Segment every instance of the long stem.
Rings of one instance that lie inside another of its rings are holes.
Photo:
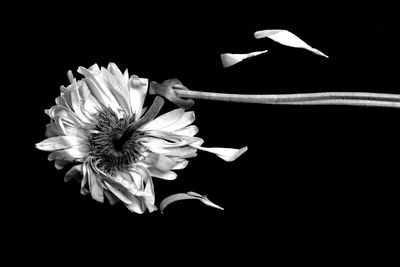
[[[364,106],[387,107],[400,108],[400,95],[394,94],[366,93],[367,92],[331,92],[313,93],[291,94],[251,95],[253,94],[232,94],[208,92],[199,91],[183,90],[179,88],[175,88],[175,92],[179,97],[219,101],[266,104],[303,105],[341,105]]]

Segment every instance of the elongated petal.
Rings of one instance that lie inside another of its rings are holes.
[[[224,148],[212,147],[214,148],[208,148],[195,145],[190,145],[200,150],[206,151],[212,153],[213,153],[224,160],[228,162],[230,162],[235,160],[241,155],[248,150],[247,146],[240,149]]]
[[[168,157],[163,155],[154,153],[150,153],[143,161],[143,162],[152,167],[154,167],[165,170],[170,170],[177,164],[176,161],[171,158]]]
[[[130,101],[128,96],[127,88],[122,83],[122,81],[117,78],[107,70],[103,68],[102,70],[104,74],[105,78],[105,79],[110,90],[110,91],[123,109],[126,115],[127,114],[131,114]],[[121,75],[121,79],[122,79],[122,73]]]
[[[41,142],[36,144],[36,148],[46,151],[53,151],[57,150],[70,148],[70,147],[82,144],[85,141],[81,138],[76,136],[58,136],[54,137],[51,137]]]
[[[92,167],[88,167],[86,172],[89,188],[89,190],[93,199],[97,201],[102,203],[104,202],[104,198],[103,187],[101,183],[101,177],[95,175],[97,174],[93,171]],[[90,166],[90,162],[89,160],[89,164]]]
[[[48,159],[49,161],[54,160],[62,160],[70,162],[78,161],[79,162],[83,161],[84,158],[88,155],[88,151],[86,146],[75,146],[70,148],[62,150],[55,151],[49,154]]]
[[[160,204],[160,210],[162,213],[164,209],[169,205],[174,202],[181,200],[195,199],[199,200],[205,204],[206,205],[219,209],[223,210],[223,208],[217,205],[212,202],[205,196],[192,192],[188,192],[186,193],[177,193],[165,198]]]
[[[195,119],[195,115],[194,111],[188,111],[190,112],[185,112],[180,119],[176,122],[166,127],[162,128],[163,131],[167,131],[171,132],[179,130],[191,124]]]
[[[132,204],[131,194],[129,193],[127,189],[115,183],[111,183],[111,181],[104,181],[105,186],[106,184],[107,189],[111,192],[120,200],[127,205]]]
[[[198,127],[194,125],[191,125],[184,128],[174,131],[173,133],[178,135],[182,135],[192,137],[196,135],[199,131]]]
[[[82,164],[81,164],[73,166],[68,172],[67,171],[64,177],[64,182],[67,182],[79,175],[81,175],[82,171]]]
[[[132,75],[129,81],[130,105],[131,103],[132,114],[134,114],[136,120],[140,118],[142,114],[143,105],[148,89],[148,79],[142,78],[137,77],[139,76],[133,75]]]
[[[118,102],[115,98],[107,85],[104,71],[100,70],[97,65],[93,65],[92,67],[88,69],[81,67],[78,68],[78,72],[85,76],[86,78],[85,80],[90,91],[92,95],[94,95],[100,104],[105,108],[110,107],[119,118],[122,116],[119,111],[121,107]]]
[[[221,54],[221,60],[224,68],[225,67],[226,68],[236,64],[244,60],[267,52],[269,50],[262,50],[264,51],[259,51],[243,54],[235,54],[229,53]]]
[[[86,189],[86,185],[88,181],[87,178],[88,180],[87,171],[87,164],[85,164],[82,166],[82,170],[83,178],[81,182],[81,187],[80,192],[82,195],[86,195],[90,192]]]
[[[162,115],[158,117],[152,121],[142,127],[141,130],[145,131],[150,130],[159,130],[171,125],[179,121],[185,112],[183,108],[180,108],[173,110]]]
[[[270,39],[283,45],[296,48],[302,48],[311,51],[311,52],[324,57],[328,58],[329,57],[320,51],[312,47],[306,43],[298,37],[292,33],[286,30],[278,30],[274,29],[276,30],[263,30],[255,32],[254,36],[258,39],[264,38],[266,37]]]
[[[154,177],[166,180],[174,180],[177,178],[177,174],[175,172],[161,169],[154,167],[149,167],[148,170],[150,173],[152,177]]]

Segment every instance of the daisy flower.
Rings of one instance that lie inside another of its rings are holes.
[[[141,214],[147,210],[156,211],[153,178],[173,180],[178,176],[174,171],[187,167],[188,159],[196,156],[199,149],[214,154],[226,161],[232,161],[246,151],[247,147],[241,149],[221,148],[207,148],[202,146],[203,140],[196,136],[198,128],[192,124],[195,119],[194,111],[186,111],[181,107],[158,116],[165,99],[158,95],[154,97],[154,101],[148,109],[143,107],[145,99],[150,87],[147,79],[133,75],[129,77],[128,70],[122,73],[115,64],[110,63],[107,68],[99,68],[96,64],[89,68],[78,67],[78,72],[84,76],[80,81],[74,78],[70,70],[68,74],[70,85],[60,88],[60,96],[56,98],[56,105],[45,111],[51,119],[46,128],[46,139],[35,145],[38,149],[51,152],[47,159],[54,162],[57,169],[73,165],[65,174],[65,182],[75,178],[80,182],[82,195],[90,194],[95,201],[103,202],[106,197],[111,204],[122,201],[130,211]],[[197,198],[207,204],[208,199],[192,192],[186,199]],[[180,195],[168,198],[168,202],[185,198]]]

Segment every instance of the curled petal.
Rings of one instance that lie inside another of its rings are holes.
[[[258,31],[254,33],[254,37],[258,39],[267,37],[268,38],[283,45],[284,45],[296,48],[302,48],[310,51],[318,55],[328,58],[329,57],[320,51],[312,47],[306,43],[298,37],[289,31],[285,30],[279,30],[273,29],[275,30],[264,30]]]
[[[160,204],[160,211],[163,212],[163,211],[168,205],[172,203],[180,200],[195,199],[199,200],[205,204],[212,207],[219,209],[224,210],[223,208],[217,205],[212,202],[205,196],[203,196],[194,192],[189,192],[185,193],[178,193],[165,198]]]
[[[247,146],[240,149],[224,148],[220,148],[216,147],[210,148],[203,147],[196,145],[191,145],[191,146],[200,150],[206,151],[212,153],[213,153],[224,160],[228,162],[234,161],[235,160],[241,155],[248,150]]]

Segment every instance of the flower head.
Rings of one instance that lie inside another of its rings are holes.
[[[92,198],[100,202],[106,197],[111,204],[121,201],[133,212],[142,213],[147,209],[151,212],[156,210],[153,177],[172,181],[178,176],[174,171],[187,167],[188,159],[197,156],[197,150],[203,150],[213,153],[227,161],[234,160],[248,149],[212,148],[202,147],[203,139],[195,137],[199,129],[192,124],[195,119],[194,112],[178,108],[157,117],[164,102],[162,97],[156,96],[152,104],[147,110],[143,106],[148,89],[148,80],[134,75],[129,77],[127,69],[123,74],[114,63],[110,63],[107,69],[94,65],[88,69],[79,66],[78,71],[84,78],[77,81],[69,70],[68,75],[71,84],[66,87],[61,87],[60,96],[56,98],[56,105],[45,111],[52,119],[46,127],[46,139],[35,146],[39,149],[51,152],[47,159],[55,161],[55,167],[60,170],[70,163],[74,164],[65,175],[66,181],[74,178],[81,182],[81,194],[91,194]]]

